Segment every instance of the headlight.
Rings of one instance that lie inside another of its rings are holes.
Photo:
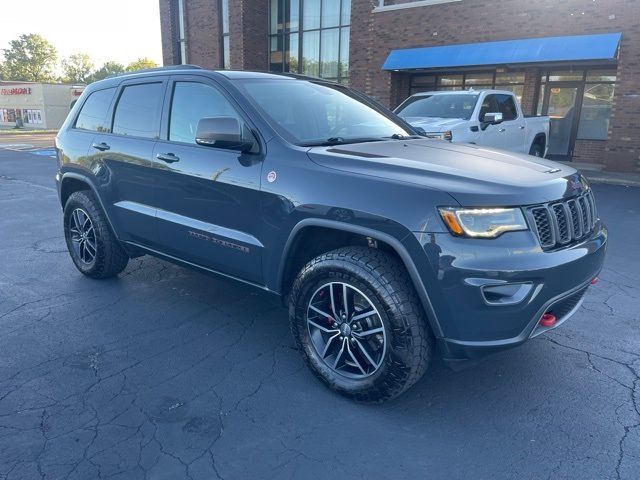
[[[519,208],[464,208],[444,207],[438,209],[443,220],[453,235],[481,238],[495,238],[503,233],[511,231],[519,231],[528,229],[523,213]]]

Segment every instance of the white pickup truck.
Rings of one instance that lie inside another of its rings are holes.
[[[394,110],[396,114],[431,138],[439,138],[460,143],[469,143],[544,157],[547,151],[549,134],[549,117],[538,116],[534,117],[525,117],[513,92],[497,90],[469,90],[467,91],[442,91],[424,92],[412,95]]]

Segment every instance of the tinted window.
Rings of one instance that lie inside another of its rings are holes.
[[[404,118],[417,117],[452,118],[469,119],[474,109],[478,99],[478,95],[460,94],[437,94],[429,96],[418,96],[410,98],[402,105],[397,113]]]
[[[170,118],[169,135],[169,140],[190,143],[195,143],[195,137],[198,121],[203,118],[229,116],[240,119],[233,107],[223,94],[213,87],[205,84],[193,82],[175,82]]]
[[[479,121],[484,121],[484,117],[486,113],[497,113],[499,112],[497,103],[496,99],[496,95],[487,95],[483,101],[480,112],[479,117]]]
[[[503,120],[506,121],[513,120],[517,118],[517,111],[515,103],[513,97],[509,95],[496,95],[496,100],[498,104],[498,110],[503,116]]]
[[[108,127],[106,121],[107,111],[109,107],[116,89],[113,88],[92,92],[85,102],[76,120],[75,128],[93,131],[108,131]]]
[[[160,119],[162,103],[163,83],[150,83],[146,84],[133,85],[125,87],[121,95],[116,108],[113,125],[113,133],[117,134],[149,138],[157,138],[159,134]]]

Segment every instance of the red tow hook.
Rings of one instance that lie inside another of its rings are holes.
[[[539,325],[546,327],[551,327],[555,324],[557,320],[555,316],[555,315],[548,313],[544,313],[539,321]]]
[[[598,283],[599,279],[599,277],[595,277],[590,281],[591,285],[596,285]]]

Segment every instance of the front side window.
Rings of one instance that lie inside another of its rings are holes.
[[[397,112],[402,118],[417,117],[448,118],[470,119],[478,99],[478,95],[464,94],[438,94],[427,96],[417,96],[411,98],[401,106]]]
[[[107,113],[115,92],[116,88],[108,88],[110,89],[101,90],[91,93],[83,105],[75,123],[75,128],[85,130],[100,132],[108,131]]]
[[[499,112],[498,105],[495,94],[490,94],[492,95],[487,95],[483,101],[479,115],[479,119],[482,123],[484,120],[484,118],[487,113],[495,113]]]
[[[271,71],[299,73],[347,83],[349,74],[349,49],[351,0],[270,0],[269,67]]]
[[[124,87],[115,111],[112,130],[114,134],[147,138],[158,138],[164,90],[163,83],[152,83],[132,85]]]
[[[224,95],[218,90],[210,85],[194,82],[175,82],[171,106],[169,126],[169,140],[179,142],[195,144],[196,129],[200,119],[205,118],[228,116],[239,118],[236,111]]]
[[[286,79],[276,79],[266,81],[244,80],[237,85],[279,134],[294,144],[309,146],[313,145],[381,140],[397,135],[408,136],[413,134],[403,127],[365,103],[349,95],[347,90],[338,89],[306,81]]]
[[[509,95],[496,95],[496,100],[498,108],[498,112],[502,113],[504,122],[505,121],[515,120],[517,117],[517,111],[515,103],[513,97]]]

